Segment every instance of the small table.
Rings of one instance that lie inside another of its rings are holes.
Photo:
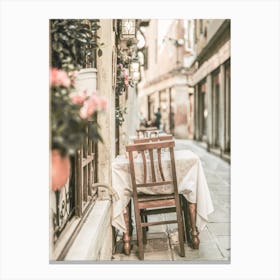
[[[191,231],[193,236],[198,234],[197,230],[200,231],[204,229],[208,221],[208,215],[214,211],[213,205],[208,187],[200,159],[196,154],[189,150],[179,150],[175,152],[176,173],[178,184],[178,190],[189,203]],[[118,195],[119,199],[113,202],[112,221],[112,225],[119,230],[124,233],[124,239],[126,251],[126,254],[130,254],[129,245],[130,240],[129,235],[129,216],[124,214],[128,213],[128,208],[132,195],[132,188],[129,167],[129,161],[123,154],[115,158],[112,163],[112,186]],[[169,186],[159,186],[140,190],[148,194],[165,194],[172,193],[172,188]],[[142,159],[140,154],[135,161],[135,169],[138,176],[143,176],[142,164],[141,163]],[[164,153],[162,157],[162,165],[163,169],[170,169],[170,159],[168,153]],[[197,235],[197,248],[199,245],[199,240]]]
[[[151,137],[152,134],[157,135],[162,131],[160,130],[156,127],[149,127],[147,128],[141,128],[136,130],[137,136],[137,138],[140,138],[140,134],[141,135],[145,137],[149,137],[147,138]]]

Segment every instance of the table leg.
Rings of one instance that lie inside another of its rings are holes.
[[[192,245],[194,249],[199,249],[199,245],[200,241],[198,237],[199,233],[196,226],[196,221],[197,207],[196,203],[189,203],[189,205],[190,221],[191,227]]]
[[[124,213],[124,217],[126,226],[126,233],[125,231],[123,235],[124,247],[124,252],[126,255],[130,255],[131,250],[130,245],[130,213],[130,208],[128,205],[126,208],[126,213]]]
[[[180,195],[182,207],[184,219],[185,229],[185,236],[184,241],[188,243],[189,244],[191,244],[192,240],[191,242],[190,229],[190,220],[189,216],[188,202],[183,195]]]

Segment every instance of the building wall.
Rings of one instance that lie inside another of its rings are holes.
[[[146,27],[145,34],[146,44],[148,47],[148,68],[145,72],[143,79],[146,82],[152,81],[162,75],[167,73],[171,70],[176,66],[176,48],[173,42],[169,41],[168,37],[176,39],[182,34],[177,30],[183,28],[182,22],[174,20],[164,20],[152,19],[148,27]],[[162,30],[167,27],[169,30],[167,34],[164,34]]]
[[[192,137],[192,119],[187,117],[190,115],[190,103],[189,96],[193,89],[189,85],[189,78],[183,70],[186,61],[185,58],[190,55],[189,51],[192,44],[192,40],[186,36],[186,32],[191,30],[190,25],[183,20],[162,20],[152,19],[144,32],[145,36],[146,44],[148,48],[148,69],[143,71],[142,80],[139,86],[139,98],[140,110],[148,120],[153,121],[155,113],[160,106],[162,115],[161,124],[162,129],[169,133],[174,133],[175,137],[180,138],[185,138]],[[181,46],[175,44],[177,39],[185,39],[185,43]],[[168,32],[163,32],[165,30]]]
[[[99,157],[99,161],[98,178],[103,182],[101,183],[111,184],[111,164],[112,160],[115,156],[115,147],[113,143],[115,143],[115,101],[113,87],[113,69],[112,67],[113,55],[115,48],[115,35],[113,31],[113,21],[109,19],[101,19],[100,22],[101,27],[98,31],[98,35],[100,36],[100,42],[104,42],[104,47],[102,47],[103,55],[97,59],[97,67],[98,71],[97,82],[97,89],[107,100],[107,105],[106,114],[100,114],[98,122],[102,125],[101,126],[100,132],[103,138],[103,143],[99,143],[98,148]]]
[[[98,199],[94,204],[90,204],[89,210],[85,212],[82,217],[75,216],[69,221],[54,247],[52,238],[53,234],[52,221],[50,224],[50,260],[74,260],[78,261],[89,260],[111,260],[112,254],[112,245],[111,206],[111,200],[102,201]],[[103,184],[111,185],[111,165],[115,155],[115,102],[113,72],[112,62],[117,60],[115,58],[116,53],[115,38],[115,34],[113,30],[113,20],[105,19],[100,21],[101,28],[98,31],[98,35],[104,44],[102,48],[103,55],[97,59],[97,72],[94,70],[94,76],[88,77],[93,81],[90,84],[91,90],[93,85],[98,92],[107,99],[107,107],[106,113],[98,115],[98,122],[100,125],[100,132],[104,141],[98,144],[98,181]],[[78,81],[80,88],[88,88],[89,85],[83,78]],[[53,201],[53,193],[50,197],[50,222],[52,217]],[[65,247],[70,240],[71,245],[66,250]],[[79,229],[78,233],[74,234],[77,227]],[[79,223],[83,226],[79,227]]]
[[[222,157],[226,157],[230,156],[230,83],[230,24],[229,20],[207,20],[204,26],[207,36],[202,38],[202,43],[198,38],[195,47],[197,51],[197,57],[195,62],[196,70],[193,76],[193,82],[195,90],[194,94],[195,112],[194,111],[195,119],[195,139],[206,143],[209,150],[217,151]],[[196,23],[196,29],[195,33],[197,37],[200,33],[198,29],[200,28],[199,23]]]

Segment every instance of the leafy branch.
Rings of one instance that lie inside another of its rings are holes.
[[[75,69],[79,70],[81,68],[92,67],[95,60],[95,53],[97,49],[97,56],[102,56],[102,49],[103,43],[98,42],[99,37],[97,36],[96,32],[100,27],[99,20],[88,20],[74,19],[66,20],[57,19],[53,20],[50,20],[50,28],[51,50],[52,50],[51,57],[51,63],[52,67],[65,70],[67,72]]]
[[[124,116],[127,112],[126,110],[127,110],[126,106],[125,108],[116,107],[115,114],[116,122],[117,126],[122,126],[123,122],[125,121]]]

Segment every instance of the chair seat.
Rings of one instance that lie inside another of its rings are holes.
[[[138,194],[138,205],[139,209],[142,209],[154,207],[164,207],[173,206],[176,204],[175,201],[175,196],[171,194],[166,194],[168,195],[145,195],[139,196]]]
[[[143,194],[139,194],[138,196],[138,200],[139,202],[150,201],[156,201],[161,200],[172,199],[174,198],[174,194],[165,194],[155,195]]]

